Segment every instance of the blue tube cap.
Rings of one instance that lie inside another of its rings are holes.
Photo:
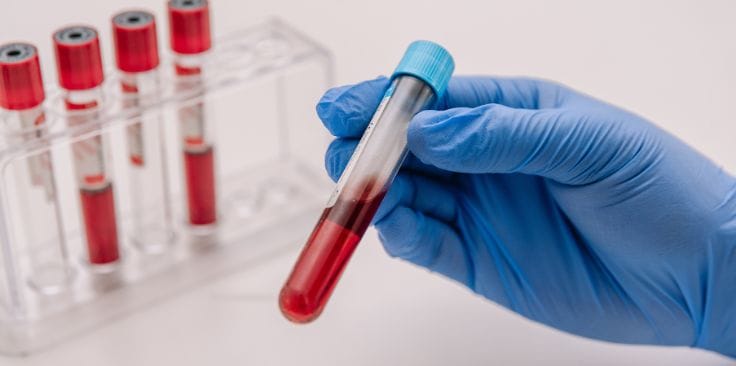
[[[412,42],[409,46],[391,77],[393,79],[402,75],[409,75],[417,78],[428,84],[434,91],[438,98],[442,96],[445,90],[454,70],[454,60],[447,50],[435,43],[430,41],[419,40]]]

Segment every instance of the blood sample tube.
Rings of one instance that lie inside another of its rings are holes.
[[[189,224],[195,227],[206,228],[216,225],[217,215],[214,147],[212,141],[211,123],[207,123],[204,104],[202,100],[179,107],[178,113],[183,150],[184,171],[187,196]],[[168,5],[171,47],[176,55],[175,64],[175,72],[178,77],[177,88],[181,92],[187,92],[202,95],[202,71],[203,56],[211,47],[208,1],[204,0],[169,0]]]
[[[14,215],[13,219],[19,219],[24,227],[25,241],[31,267],[28,282],[36,289],[43,293],[56,293],[68,284],[71,273],[63,230],[52,167],[51,153],[43,148],[40,152],[34,153],[20,162],[16,162],[14,174],[17,179],[17,187],[19,204],[19,215]],[[47,133],[45,113],[42,104],[45,98],[37,49],[28,43],[12,43],[0,46],[0,106],[4,111],[2,121],[6,130],[6,137],[12,145],[41,140]]]
[[[93,265],[109,265],[118,262],[119,254],[116,215],[112,180],[110,174],[111,166],[106,137],[102,133],[94,136],[77,141],[72,144],[74,167],[80,192],[82,218],[88,251],[89,262]],[[104,78],[97,31],[90,27],[82,26],[73,26],[59,30],[53,35],[57,64],[57,69],[60,86],[64,89],[64,101],[68,112],[68,124],[72,126],[88,123],[98,118],[103,101],[103,92],[101,86]]]
[[[416,41],[410,45],[392,76],[392,81],[340,179],[322,215],[310,236],[280,294],[280,307],[283,314],[293,322],[304,323],[314,320],[322,311],[348,261],[365,232],[407,153],[406,134],[408,124],[414,114],[431,106],[444,91],[454,69],[454,63],[449,53],[439,45],[428,41]]]
[[[133,228],[132,238],[137,246],[146,252],[156,252],[162,250],[173,238],[168,190],[168,178],[164,159],[165,153],[162,125],[158,115],[143,112],[135,115],[136,120],[127,126],[126,130],[131,182],[131,201],[133,212],[132,224]],[[139,107],[142,96],[155,97],[159,88],[158,69],[159,61],[155,19],[151,13],[144,11],[126,11],[115,15],[112,19],[112,28],[115,47],[116,64],[120,73],[120,86],[124,96],[124,107],[134,110]]]

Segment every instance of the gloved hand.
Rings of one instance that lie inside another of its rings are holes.
[[[538,80],[479,77],[456,77],[450,82],[446,95],[437,102],[437,110],[419,112],[408,126],[409,155],[373,221],[387,252],[456,280],[489,299],[531,319],[571,333],[614,342],[696,346],[736,357],[736,180],[686,144],[638,116],[553,83]],[[329,147],[325,166],[333,180],[339,177],[389,83],[386,77],[329,90],[317,106],[318,114],[331,133],[338,137]]]

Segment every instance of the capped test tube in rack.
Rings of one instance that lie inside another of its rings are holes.
[[[159,60],[156,24],[153,14],[146,11],[133,10],[119,13],[112,17],[112,28],[115,50],[115,58],[120,77],[120,86],[123,97],[123,107],[133,113],[132,121],[126,128],[127,148],[131,189],[132,218],[132,231],[131,236],[136,246],[147,252],[157,252],[162,250],[175,238],[172,226],[168,180],[163,133],[163,125],[160,120],[160,113],[141,112],[139,108],[143,100],[157,98],[160,89],[158,73]]]
[[[217,207],[215,157],[213,141],[212,123],[206,122],[206,109],[202,100],[179,106],[178,114],[184,165],[183,165],[188,212],[188,221],[192,227],[206,230],[213,227],[217,221]],[[180,92],[203,96],[203,64],[204,56],[211,47],[209,8],[207,0],[169,0],[168,5],[171,47],[175,55],[175,72],[177,76],[176,87]]]
[[[79,189],[82,220],[88,252],[89,263],[99,268],[107,268],[118,261],[120,256],[118,242],[117,222],[109,148],[104,134],[100,133],[74,141],[71,147],[76,178]],[[64,92],[63,98],[67,111],[67,124],[72,127],[93,123],[99,118],[104,103],[102,84],[104,78],[97,30],[86,26],[73,26],[61,29],[54,33],[53,38],[55,49],[59,82]]]
[[[33,151],[14,161],[14,173],[19,212],[11,217],[18,222],[15,235],[24,235],[24,249],[29,259],[28,282],[35,289],[45,294],[56,293],[64,289],[71,278],[72,272],[69,263],[58,199],[51,154],[44,140],[47,130],[47,122],[43,104],[45,97],[37,49],[33,45],[25,43],[12,43],[0,46],[0,113],[5,142],[12,145],[34,146],[28,149]]]

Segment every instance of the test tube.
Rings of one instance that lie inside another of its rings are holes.
[[[132,219],[133,241],[139,248],[147,252],[157,252],[162,250],[173,238],[168,190],[168,178],[164,159],[165,153],[162,126],[159,120],[160,116],[150,113],[136,114],[136,120],[127,126],[126,133],[130,169],[131,189],[131,203],[134,214]],[[116,63],[120,73],[120,86],[124,96],[124,108],[133,109],[138,108],[142,97],[155,97],[159,88],[158,68],[159,60],[155,18],[150,12],[136,10],[117,13],[112,19],[112,27],[115,46]]]
[[[89,262],[98,269],[107,268],[118,261],[119,255],[117,227],[110,159],[106,137],[100,134],[72,143],[74,168],[80,192],[80,202]],[[59,30],[53,35],[56,57],[59,83],[63,90],[65,106],[69,112],[68,125],[75,126],[92,122],[98,118],[103,104],[103,93],[101,85],[104,78],[97,30],[86,26],[71,26]]]
[[[424,109],[431,108],[438,97],[442,95],[454,69],[453,59],[443,47],[428,41],[416,41],[410,45],[392,76],[391,84],[374,114],[313,231],[310,236],[280,294],[280,308],[285,317],[293,322],[302,323],[310,322],[320,315],[349,259],[364,234],[407,153],[407,134],[408,123],[415,114]]]
[[[183,151],[184,171],[187,199],[189,224],[196,228],[205,229],[213,227],[217,220],[216,187],[214,148],[212,138],[212,124],[207,122],[204,103],[200,100],[179,107],[178,113]],[[192,93],[196,96],[203,93],[202,79],[204,54],[211,48],[209,9],[207,0],[169,0],[168,7],[171,47],[175,54],[175,70],[177,77],[177,89],[183,93]]]
[[[29,282],[33,288],[43,293],[57,293],[67,285],[71,275],[55,183],[51,155],[47,149],[27,157],[24,162],[15,165],[14,175],[17,179],[17,187],[20,204],[18,218],[23,225],[30,266]],[[42,104],[45,98],[38,54],[37,50],[33,45],[25,43],[11,43],[0,46],[0,107],[4,110],[3,117],[9,143],[16,144],[42,139],[47,133],[45,112]]]

